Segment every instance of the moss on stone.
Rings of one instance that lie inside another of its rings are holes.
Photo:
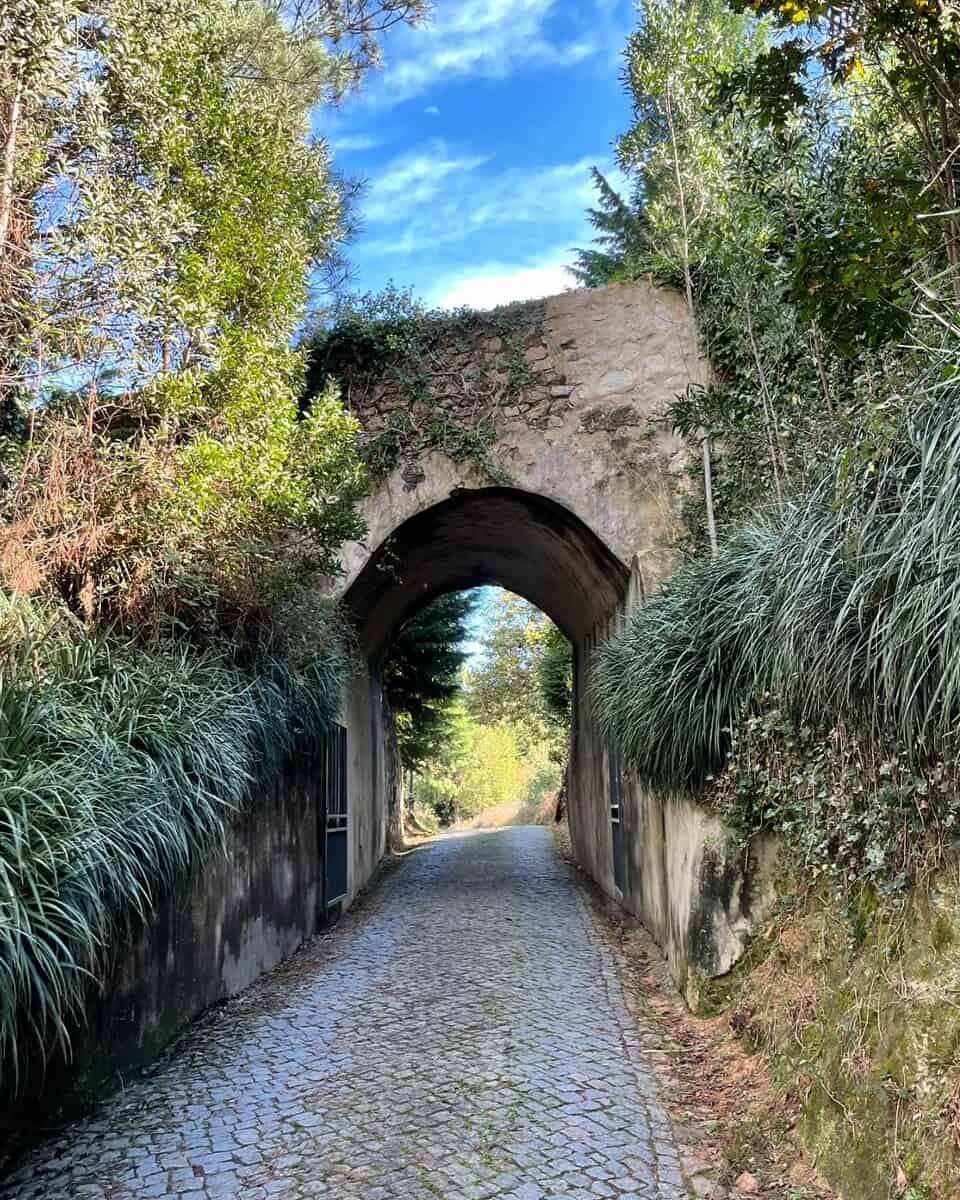
[[[774,1078],[783,1089],[800,1098],[802,1135],[818,1166],[846,1200],[876,1200],[897,1195],[898,1171],[906,1178],[911,1200],[953,1200],[960,1192],[960,904],[955,865],[904,899],[891,900],[865,884],[843,896],[826,887],[808,893],[795,884],[793,894],[804,897],[795,910],[754,941],[745,962],[727,977],[700,986],[711,1010],[734,1009],[745,1040],[769,1055]]]

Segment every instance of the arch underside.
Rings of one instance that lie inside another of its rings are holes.
[[[494,583],[519,594],[541,609],[574,641],[581,640],[623,600],[630,575],[626,567],[573,512],[552,500],[513,488],[493,487],[455,490],[448,499],[406,520],[378,547],[346,593],[345,602],[358,627],[362,649],[372,660],[381,656],[404,621],[438,594]]]

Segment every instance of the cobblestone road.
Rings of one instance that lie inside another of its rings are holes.
[[[535,827],[443,838],[420,848],[384,881],[368,902],[290,963],[190,1030],[165,1066],[41,1149],[0,1192],[20,1200],[141,1200],[158,1196],[194,1200],[328,1197],[332,1200],[537,1200],[541,1198],[677,1200],[686,1196],[673,1138],[624,1004],[612,959],[595,931],[570,869],[557,858],[550,833]]]

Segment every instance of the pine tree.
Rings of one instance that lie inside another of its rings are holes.
[[[572,272],[583,285],[590,287],[597,287],[634,277],[642,270],[641,259],[646,245],[645,224],[642,201],[638,195],[631,204],[621,196],[595,166],[591,171],[598,194],[598,207],[588,210],[589,220],[599,235],[593,240],[597,249],[583,248],[576,250],[577,260]]]
[[[447,732],[451,718],[451,706],[459,691],[459,675],[468,654],[464,647],[467,620],[476,604],[470,593],[456,592],[438,597],[403,626],[384,664],[382,675],[387,697],[396,720],[401,757],[406,768],[413,770],[436,754]]]

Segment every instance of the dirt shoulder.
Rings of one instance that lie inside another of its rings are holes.
[[[763,1055],[748,1052],[730,1025],[729,1014],[706,1019],[691,1016],[670,978],[663,955],[641,923],[611,902],[577,866],[572,857],[565,828],[557,830],[558,850],[576,871],[598,930],[613,951],[629,1008],[636,1019],[647,1046],[647,1056],[661,1083],[661,1102],[674,1121],[686,1171],[696,1194],[706,1200],[759,1196],[765,1200],[833,1200],[836,1194],[827,1188],[804,1153],[797,1133],[801,1108],[776,1086]]]

